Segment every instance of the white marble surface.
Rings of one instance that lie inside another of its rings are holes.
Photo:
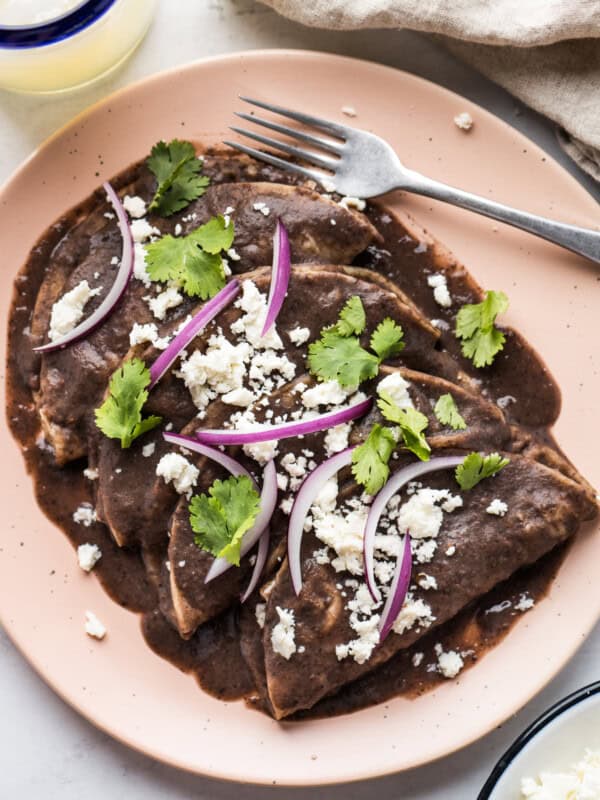
[[[229,785],[181,773],[138,754],[117,743],[78,716],[47,688],[0,631],[0,680],[2,703],[0,718],[0,797],[24,800],[105,800],[187,800],[192,797],[204,800],[254,800],[273,796],[311,800],[365,800],[374,796],[382,800],[468,800],[475,797],[493,763],[522,728],[557,698],[599,677],[600,629],[596,630],[568,667],[536,698],[513,719],[476,744],[436,764],[412,772],[365,783],[309,790],[281,790]],[[483,105],[525,133],[566,166],[600,200],[600,189],[574,167],[558,148],[552,127],[532,112],[517,105],[509,95],[460,64],[429,40],[407,32],[330,33],[308,30],[287,22],[251,0],[161,0],[157,18],[145,42],[123,70],[103,84],[57,98],[23,97],[0,92],[0,181],[4,179],[41,141],[86,106],[119,87],[153,72],[203,56],[243,49],[275,47],[318,49],[370,59],[411,71],[454,90]]]

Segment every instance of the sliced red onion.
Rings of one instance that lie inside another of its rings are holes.
[[[276,506],[277,498],[277,475],[274,461],[270,460],[265,466],[263,473],[263,480],[260,501],[260,508],[254,524],[242,537],[240,557],[244,557],[253,547],[268,526]],[[216,558],[206,576],[204,583],[208,583],[231,568],[232,564],[224,558]]]
[[[133,271],[133,243],[127,214],[117,194],[109,183],[105,182],[103,187],[116,214],[118,226],[122,237],[122,247],[121,262],[114,281],[110,290],[96,310],[88,317],[58,340],[50,342],[42,346],[33,349],[37,352],[51,352],[65,347],[88,336],[106,320],[114,310],[126,289]]]
[[[301,546],[304,530],[304,522],[310,509],[326,482],[344,467],[351,464],[353,448],[347,448],[323,462],[307,476],[300,487],[296,496],[290,516],[288,531],[288,564],[293,588],[298,596],[302,587],[301,557]]]
[[[274,323],[280,311],[286,296],[291,272],[291,258],[289,238],[287,231],[281,220],[277,219],[276,228],[273,241],[273,257],[271,278],[265,322],[260,336],[265,336]]]
[[[257,584],[265,566],[269,549],[270,531],[268,525],[261,535],[259,541],[256,559],[250,581],[245,591],[241,597],[239,602],[244,603],[253,592]]]
[[[409,587],[412,569],[412,556],[410,534],[405,534],[402,552],[397,561],[394,575],[388,596],[382,612],[379,625],[380,637],[380,644],[386,638],[400,612]]]
[[[329,412],[307,420],[287,422],[276,425],[265,425],[249,431],[241,431],[229,429],[213,429],[197,430],[196,435],[198,440],[207,444],[218,445],[235,445],[252,444],[304,435],[328,429],[339,424],[351,421],[366,414],[370,410],[373,401],[371,397],[342,409]]]
[[[199,310],[197,314],[193,317],[173,339],[168,346],[158,357],[150,368],[151,378],[151,389],[162,377],[176,359],[180,353],[225,307],[231,303],[239,291],[239,281],[233,279]]]
[[[381,596],[375,582],[374,571],[374,546],[375,536],[380,518],[391,497],[399,491],[404,485],[422,475],[432,472],[454,467],[463,462],[464,457],[447,456],[434,458],[426,462],[419,462],[413,463],[395,473],[387,482],[376,496],[371,506],[366,523],[363,540],[363,553],[365,580],[372,596],[375,601],[379,601]]]
[[[240,463],[230,456],[217,449],[209,447],[198,442],[197,439],[179,434],[164,432],[163,437],[168,443],[180,446],[202,455],[219,464],[234,476],[247,476],[254,482],[254,480],[249,472]]]

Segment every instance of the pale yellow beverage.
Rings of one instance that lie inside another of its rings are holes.
[[[0,0],[0,87],[27,92],[56,92],[90,82],[114,68],[127,58],[144,36],[153,17],[157,0],[35,0]]]

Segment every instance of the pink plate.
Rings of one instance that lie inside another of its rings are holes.
[[[477,666],[418,700],[403,699],[341,718],[281,725],[238,703],[222,704],[199,691],[193,680],[153,654],[143,642],[137,617],[121,609],[106,596],[95,579],[80,571],[69,543],[39,512],[17,447],[4,425],[0,435],[1,465],[0,500],[4,520],[0,562],[0,616],[10,636],[43,678],[71,705],[103,730],[148,755],[198,773],[242,782],[308,785],[356,780],[407,769],[446,755],[491,731],[531,698],[562,668],[592,628],[600,613],[600,538],[589,527],[577,540],[547,598],[521,620],[505,640]],[[206,60],[147,79],[116,94],[82,114],[43,145],[14,175],[1,192],[0,236],[3,268],[0,277],[2,352],[13,277],[39,234],[59,215],[128,164],[144,155],[158,139],[179,136],[217,143],[241,105],[237,94],[246,94],[348,122],[340,107],[350,105],[358,111],[355,123],[390,140],[407,165],[434,177],[534,212],[588,226],[599,224],[598,206],[576,181],[523,136],[476,105],[417,77],[370,63],[313,52],[275,51],[251,52]],[[539,240],[485,219],[425,199],[396,195],[394,200],[451,248],[484,286],[506,290],[511,300],[509,319],[538,348],[563,389],[563,412],[555,429],[560,443],[590,481],[600,486],[600,466],[595,445],[600,379],[597,316],[600,288],[597,267]],[[91,641],[82,630],[86,609],[92,609],[109,628],[104,642]],[[453,125],[454,115],[468,110],[476,122],[470,134]]]

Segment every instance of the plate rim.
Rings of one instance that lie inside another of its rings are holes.
[[[486,117],[490,118],[536,153],[543,155],[561,174],[563,180],[567,179],[584,200],[596,203],[592,194],[550,154],[538,144],[504,120],[469,98],[414,73],[369,60],[328,52],[285,48],[263,48],[254,50],[245,50],[204,57],[151,74],[122,87],[89,105],[46,138],[13,170],[0,187],[0,203],[21,175],[49,145],[101,108],[128,94],[134,94],[138,88],[177,74],[191,72],[216,63],[238,62],[244,59],[306,58],[349,63],[407,77],[445,95],[449,99],[464,100]],[[246,782],[256,785],[268,785],[267,780],[229,775],[218,769],[195,765],[162,754],[157,750],[113,729],[93,716],[44,672],[43,666],[28,654],[4,617],[0,607],[0,621],[10,640],[27,662],[41,678],[63,701],[97,728],[136,751],[169,765],[188,772],[227,782]],[[276,782],[280,786],[322,786],[340,782],[349,783],[390,775],[436,761],[460,750],[479,740],[493,729],[487,724],[484,731],[474,730],[451,748],[443,747],[436,755],[427,757],[408,766],[392,767],[384,771],[377,767],[365,768],[346,777],[333,776],[316,780],[304,779]],[[600,605],[594,620],[590,622],[584,636],[556,661],[554,670],[525,702],[530,702],[569,662],[600,618]],[[495,724],[499,724],[524,706],[518,699],[505,708]]]

